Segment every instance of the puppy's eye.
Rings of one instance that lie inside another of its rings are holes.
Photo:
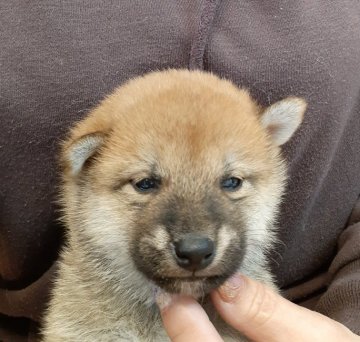
[[[159,180],[157,180],[153,178],[145,178],[135,183],[134,182],[132,183],[135,189],[140,192],[149,192],[154,190],[158,188],[159,186]]]
[[[242,179],[235,177],[231,177],[222,180],[220,185],[223,190],[228,191],[235,191],[241,188],[243,181]]]

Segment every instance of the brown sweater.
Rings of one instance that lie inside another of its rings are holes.
[[[291,94],[304,97],[310,104],[300,131],[283,149],[290,166],[290,181],[279,221],[281,241],[273,255],[273,267],[279,283],[289,298],[321,312],[343,323],[360,335],[360,222],[360,207],[349,220],[360,192],[360,2],[355,0],[331,1],[282,0],[252,1],[144,1],[137,0],[117,1],[84,0],[40,1],[0,0],[0,257],[0,341],[16,341],[19,336],[27,336],[30,325],[39,320],[47,297],[54,263],[61,242],[62,229],[57,222],[55,199],[57,179],[56,157],[59,142],[72,123],[78,120],[107,93],[129,78],[149,71],[167,68],[199,68],[211,71],[250,89],[253,96],[262,104],[267,105]]]

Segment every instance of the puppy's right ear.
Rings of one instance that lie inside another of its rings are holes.
[[[99,149],[103,145],[105,138],[105,134],[99,132],[95,132],[80,137],[72,141],[68,141],[64,146],[63,151],[63,160],[69,173],[73,176],[77,176],[81,171],[86,161],[90,159]]]

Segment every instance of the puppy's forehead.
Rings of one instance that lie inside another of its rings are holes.
[[[172,157],[185,154],[190,158],[194,156],[197,160],[208,153],[214,154],[228,150],[241,149],[263,147],[265,143],[264,138],[264,133],[259,125],[257,109],[248,96],[243,96],[242,101],[237,101],[225,94],[207,91],[206,96],[183,91],[182,96],[174,94],[168,90],[155,96],[149,96],[142,99],[129,108],[124,121],[120,120],[115,124],[113,138],[117,146],[123,145],[130,152],[137,152],[154,150],[160,154],[172,153]]]
[[[259,121],[260,111],[258,107],[246,92],[226,83],[226,89],[222,88],[223,81],[210,88],[203,78],[198,83],[194,78],[184,81],[172,83],[166,87],[157,89],[155,86],[150,90],[132,97],[129,105],[115,95],[109,103],[109,115],[113,117],[111,134],[106,149],[109,158],[116,159],[125,168],[135,164],[137,169],[148,170],[154,167],[166,169],[172,173],[183,173],[187,170],[198,171],[204,173],[204,170],[219,172],[229,161],[240,160],[244,163],[255,165],[257,161],[263,163],[267,158],[269,141],[266,134]]]

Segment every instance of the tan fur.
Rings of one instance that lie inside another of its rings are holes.
[[[273,223],[284,188],[285,168],[276,140],[277,122],[272,119],[279,107],[287,117],[286,109],[296,108],[287,119],[295,128],[281,130],[281,143],[288,139],[299,124],[306,106],[302,100],[293,98],[281,102],[267,111],[259,107],[250,97],[247,91],[239,89],[231,83],[208,73],[168,70],[147,75],[130,81],[105,99],[86,119],[78,123],[63,146],[62,159],[64,174],[61,194],[68,241],[62,252],[56,284],[45,320],[43,334],[45,341],[167,341],[154,300],[154,292],[159,285],[142,272],[141,267],[169,280],[165,290],[184,293],[199,297],[205,296],[213,284],[204,282],[207,277],[220,275],[228,267],[229,275],[237,270],[275,287],[272,277],[267,267],[266,254],[275,241]],[[197,279],[189,280],[191,274],[177,265],[169,251],[169,245],[184,232],[166,229],[160,218],[176,206],[176,217],[189,219],[183,222],[187,229],[205,234],[218,243],[215,260],[206,268],[196,272]],[[220,320],[206,296],[202,301],[210,317],[226,340],[241,340],[240,336]],[[161,187],[153,194],[142,194],[134,189],[133,183],[149,176],[155,170],[161,179]],[[226,193],[218,187],[225,171],[244,180],[241,190]],[[208,205],[213,205],[226,219],[217,226],[211,221]],[[246,252],[235,268],[236,256],[240,252],[237,242],[246,244]],[[151,262],[160,252],[163,257],[154,267]],[[298,123],[294,123],[291,115],[296,116]]]

